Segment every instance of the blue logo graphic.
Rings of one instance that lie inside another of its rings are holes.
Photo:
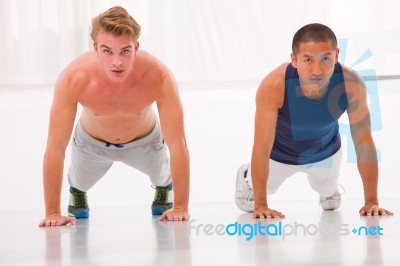
[[[298,164],[307,168],[309,164],[332,155],[339,148],[340,140],[336,135],[347,136],[347,161],[350,163],[357,163],[357,158],[355,148],[351,133],[351,127],[356,127],[359,122],[364,129],[369,123],[367,110],[359,105],[366,100],[369,112],[369,118],[371,126],[371,132],[382,130],[382,123],[378,91],[377,77],[375,69],[352,70],[356,71],[361,80],[350,73],[342,71],[339,65],[335,65],[333,73],[330,78],[327,94],[317,102],[310,104],[310,100],[305,97],[300,84],[302,78],[307,85],[307,77],[301,77],[296,74],[293,78],[287,80],[287,85],[290,89],[287,93],[287,104],[290,111],[290,128],[286,128],[282,125],[282,130],[290,130],[293,141],[300,153],[297,158]],[[372,146],[361,146],[356,149],[367,151],[363,157],[364,162],[376,162],[375,153],[376,151],[378,163],[381,157],[379,150]],[[341,66],[345,65],[345,59],[347,52],[348,40],[339,40]],[[373,56],[372,51],[368,48],[351,66],[352,69]],[[352,120],[352,124],[338,120],[346,110]],[[318,168],[331,168],[331,162],[325,161],[323,165],[315,166]],[[327,62],[330,68],[333,66],[331,61]]]
[[[377,78],[376,71],[373,69],[365,69],[363,70],[356,70],[358,74],[362,77],[367,78],[365,81],[366,91],[368,96],[369,102],[369,108],[371,124],[371,132],[382,130],[382,121],[380,109],[380,104],[379,100]],[[340,134],[343,136],[347,136],[348,141],[347,142],[348,146],[347,153],[347,161],[350,163],[357,163],[357,158],[355,153],[355,149],[353,141],[351,141],[351,136],[350,125],[345,123],[339,122],[340,128]],[[341,63],[344,65],[347,51],[348,43],[348,39],[340,39],[339,42]],[[350,66],[353,68],[373,56],[372,50],[368,49]],[[380,163],[381,155],[378,149],[376,149],[378,159]]]
[[[370,236],[383,235],[383,228],[378,225],[379,226],[369,226],[371,227],[362,226],[358,228],[353,228],[352,232],[356,235],[363,235]]]
[[[245,237],[245,241],[249,241],[255,237],[259,236],[264,237],[264,236],[271,237],[281,237],[284,241],[287,237],[294,236],[313,236],[317,235],[326,236],[331,236],[335,235],[340,236],[348,236],[352,233],[356,236],[383,236],[383,229],[380,225],[355,227],[351,230],[349,224],[339,223],[329,223],[305,224],[296,222],[292,223],[284,223],[280,221],[276,223],[267,223],[259,221],[255,224],[234,222],[227,225],[223,224],[204,224],[192,225],[196,220],[190,220],[190,229],[189,234],[192,235],[192,231],[193,229],[196,236],[202,233],[208,236],[214,235],[223,236],[223,235]]]

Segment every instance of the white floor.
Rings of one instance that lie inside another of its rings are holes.
[[[0,88],[0,119],[1,123],[0,178],[0,265],[203,265],[207,264],[250,265],[400,265],[400,254],[397,246],[400,240],[400,229],[399,225],[400,205],[398,170],[398,141],[400,104],[399,80],[379,81],[379,112],[381,116],[382,127],[374,130],[375,142],[381,154],[379,195],[382,206],[396,212],[394,217],[359,217],[357,212],[362,203],[362,187],[356,166],[347,154],[351,150],[346,137],[342,137],[345,154],[343,159],[340,182],[346,189],[340,211],[322,213],[318,205],[318,197],[310,188],[304,176],[296,175],[285,183],[277,194],[271,197],[272,207],[284,212],[288,217],[280,222],[275,219],[269,229],[282,226],[288,234],[290,229],[296,227],[297,234],[282,236],[257,236],[247,241],[245,235],[233,236],[223,233],[226,226],[233,232],[233,224],[257,224],[248,214],[241,213],[233,203],[236,169],[250,159],[253,132],[254,98],[257,83],[191,84],[181,84],[181,95],[185,110],[186,131],[191,157],[191,202],[190,206],[191,222],[175,223],[167,222],[159,223],[150,216],[149,205],[152,199],[153,191],[147,178],[140,173],[121,164],[116,164],[103,179],[88,194],[92,213],[90,219],[71,226],[44,229],[36,227],[43,215],[42,176],[42,159],[46,141],[48,117],[52,94],[51,87],[35,88]],[[350,231],[363,226],[370,228],[370,234],[380,232],[384,235],[366,235],[362,227],[360,237]],[[67,183],[65,179],[63,183],[62,206],[64,211],[68,202]],[[69,165],[69,153],[65,165]]]
[[[289,202],[280,201],[273,205],[286,213],[287,217],[280,220],[262,221],[261,225],[266,226],[272,223],[278,228],[281,222],[282,235],[271,226],[268,232],[275,235],[264,236],[258,235],[248,240],[249,235],[229,235],[225,232],[227,226],[236,222],[242,226],[250,223],[253,227],[258,221],[250,218],[250,214],[242,213],[231,203],[192,204],[192,220],[188,222],[158,222],[156,218],[151,218],[148,206],[133,205],[129,207],[101,208],[92,208],[91,218],[87,220],[80,220],[73,226],[46,228],[39,228],[35,226],[43,213],[36,211],[2,213],[0,223],[0,265],[336,265],[391,265],[395,266],[400,264],[400,254],[397,247],[400,237],[399,216],[387,217],[359,217],[357,213],[360,203],[353,201],[345,201],[339,211],[322,212],[319,207],[317,201],[305,201]],[[398,208],[400,200],[386,201],[387,207]],[[354,228],[358,229],[363,226],[370,230],[367,236],[365,229],[360,229],[360,234],[351,232]],[[233,234],[235,230],[231,225],[228,231]],[[245,232],[251,232],[246,227]]]

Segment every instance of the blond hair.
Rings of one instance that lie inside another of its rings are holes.
[[[119,6],[115,6],[100,14],[92,19],[92,24],[90,36],[95,43],[97,35],[100,31],[103,31],[114,34],[115,36],[119,36],[126,35],[131,36],[136,42],[140,36],[141,26],[129,14],[125,8]]]

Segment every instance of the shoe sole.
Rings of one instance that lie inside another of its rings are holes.
[[[85,219],[89,218],[89,213],[83,212],[77,212],[76,214],[68,213],[68,217],[73,217],[77,219]]]
[[[325,211],[332,211],[338,209],[341,205],[341,195],[342,195],[337,189],[334,194],[330,197],[329,198],[331,199],[322,200],[325,202],[321,203],[321,196],[320,198],[320,202],[321,208]],[[343,186],[340,185],[343,189],[344,190]],[[324,206],[325,204],[325,208]],[[331,207],[332,206],[334,207]]]
[[[157,209],[159,208],[155,209],[152,209],[152,215],[154,216],[161,215],[165,212],[161,209]]]
[[[164,212],[173,208],[173,204],[171,203],[169,203],[167,208],[153,207],[152,208],[152,215],[156,216],[157,215],[162,215]]]
[[[337,205],[337,206],[329,208],[324,208],[322,205],[325,205],[324,204],[322,204],[321,203],[321,208],[325,211],[332,211],[337,209],[341,206],[341,202],[340,201],[338,202],[335,200],[330,200],[332,201],[327,200],[329,201],[324,202],[325,204],[326,205]]]

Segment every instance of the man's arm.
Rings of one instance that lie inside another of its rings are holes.
[[[168,70],[164,69],[163,72],[161,94],[157,100],[157,105],[160,117],[161,127],[165,140],[170,152],[170,162],[171,174],[174,191],[174,202],[173,209],[160,216],[159,220],[189,220],[188,208],[190,183],[190,163],[189,154],[186,142],[184,127],[184,117],[183,110],[176,83],[172,75]]]
[[[63,175],[65,152],[67,146],[70,139],[75,118],[77,109],[77,102],[72,92],[74,87],[79,85],[75,84],[64,73],[60,78],[55,87],[54,97],[50,113],[50,118],[47,145],[44,157],[43,168],[43,175],[44,197],[46,210],[45,217],[38,226],[57,226],[75,222],[75,218],[66,217],[61,215],[60,202]]]
[[[349,104],[347,111],[349,119],[352,137],[355,147],[358,169],[362,180],[364,191],[364,198],[365,202],[363,207],[359,211],[361,215],[390,215],[394,213],[379,207],[377,188],[378,184],[378,163],[375,145],[372,137],[370,116],[367,101],[367,94],[365,84],[356,73],[349,69],[345,68],[344,70],[345,84],[347,96]]]
[[[284,95],[284,85],[285,87],[284,75],[287,64],[284,64],[268,75],[261,83],[257,92],[256,99],[255,130],[251,164],[251,172],[255,201],[255,210],[253,214],[253,218],[284,218],[283,214],[268,207],[266,186],[269,173],[269,163],[270,155],[274,140],[279,108],[282,106]]]

